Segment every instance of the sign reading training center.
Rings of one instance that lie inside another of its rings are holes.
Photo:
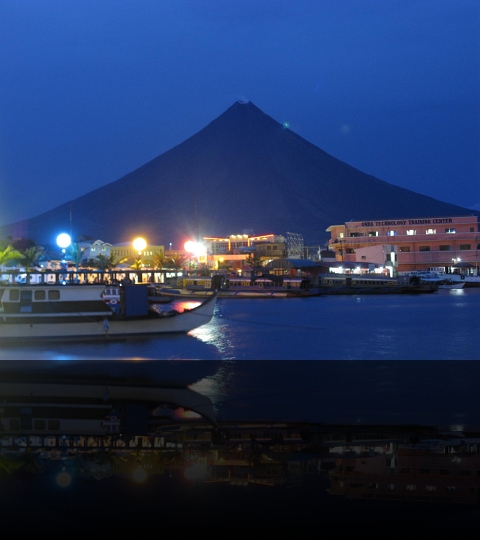
[[[386,221],[362,222],[361,225],[366,227],[369,226],[390,226],[413,225],[422,225],[435,224],[452,223],[452,218],[437,218],[433,219],[414,219],[406,220]]]

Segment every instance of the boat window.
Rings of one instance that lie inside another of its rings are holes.
[[[59,300],[60,298],[60,291],[58,290],[52,290],[48,291],[48,299],[51,300]]]
[[[37,300],[45,300],[46,298],[46,294],[45,290],[35,290],[34,293],[34,299]]]
[[[9,299],[11,301],[19,301],[20,297],[20,292],[18,289],[14,289],[9,291],[10,292]]]

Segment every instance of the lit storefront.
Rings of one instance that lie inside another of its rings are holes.
[[[434,269],[445,272],[454,272],[462,261],[462,272],[478,276],[480,240],[477,215],[452,217],[419,218],[396,220],[366,221],[347,222],[342,225],[332,225],[326,231],[332,233],[328,248],[335,252],[336,260],[340,262],[361,262],[365,254],[365,249],[377,246],[391,246],[390,252],[385,254],[385,264],[389,262],[400,272],[405,271]],[[390,261],[393,253],[399,261]]]

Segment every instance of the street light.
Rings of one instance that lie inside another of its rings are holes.
[[[137,237],[133,242],[133,248],[137,251],[139,258],[136,262],[137,269],[140,270],[140,267],[142,263],[141,259],[142,251],[144,251],[147,245],[147,243],[145,239],[140,237]],[[142,275],[139,271],[137,275],[140,281],[142,281]]]
[[[65,233],[62,233],[57,236],[56,243],[61,248],[62,254],[62,259],[60,265],[62,270],[67,270],[66,254],[66,250],[71,244],[71,238],[69,234]],[[65,284],[65,275],[62,274],[63,284]]]

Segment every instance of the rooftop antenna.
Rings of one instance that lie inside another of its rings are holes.
[[[196,242],[198,243],[200,242],[199,233],[198,217],[197,210],[197,192],[195,192],[194,195],[194,214],[195,224],[194,222],[195,230]]]

